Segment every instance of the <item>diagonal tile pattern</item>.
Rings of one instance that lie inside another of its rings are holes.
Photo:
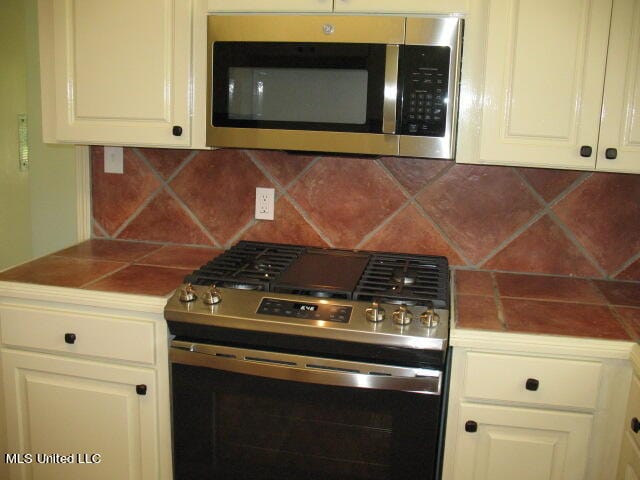
[[[103,147],[92,147],[92,181],[94,238],[123,239],[226,248],[241,238],[336,247],[388,250],[447,255],[452,265],[515,272],[532,272],[555,275],[640,281],[640,176],[519,168],[459,165],[446,161],[389,157],[378,159],[303,156],[274,151],[217,150],[196,152],[187,150],[125,149],[125,175],[103,174]],[[253,220],[256,186],[276,188],[276,217],[274,222]]]

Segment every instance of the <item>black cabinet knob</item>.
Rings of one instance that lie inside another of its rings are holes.
[[[583,157],[590,157],[592,154],[593,150],[591,146],[585,146],[587,145],[580,147],[580,155]]]
[[[147,391],[147,386],[143,384],[139,384],[141,385],[136,385],[136,393],[139,395],[146,395]]]
[[[65,343],[70,344],[74,344],[76,340],[76,334],[72,333],[65,333],[64,337]]]
[[[610,159],[610,160],[618,158],[617,157],[617,149],[615,148],[607,148],[605,151],[605,155],[606,159]]]
[[[181,126],[173,126],[172,132],[174,136],[181,136],[183,132],[183,130]]]
[[[470,433],[474,433],[477,432],[478,426],[477,422],[473,421],[470,420],[465,423],[465,431]]]
[[[640,433],[640,422],[637,417],[633,417],[631,421],[631,428],[633,432],[637,434],[639,431]]]
[[[539,387],[539,380],[533,378],[529,378],[526,382],[525,387],[527,390],[532,391],[537,391]]]

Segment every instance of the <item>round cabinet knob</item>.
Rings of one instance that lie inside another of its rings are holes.
[[[380,306],[378,302],[374,301],[371,307],[365,310],[365,315],[366,319],[370,322],[374,322],[375,323],[383,321],[385,317],[385,310]]]
[[[76,334],[72,333],[65,333],[64,338],[65,343],[70,344],[74,344],[76,340]]]
[[[469,433],[473,433],[477,432],[478,428],[478,423],[472,420],[470,420],[465,423],[465,431]]]
[[[181,136],[183,132],[183,130],[181,126],[173,126],[172,131],[173,135],[176,136]]]
[[[605,151],[605,158],[611,160],[616,159],[617,157],[617,149],[615,148],[607,148]]]
[[[194,301],[197,297],[194,289],[191,283],[187,283],[181,290],[180,294],[179,299],[182,302],[190,302]]]
[[[220,292],[215,285],[211,285],[211,286],[204,295],[203,302],[208,305],[216,305],[222,301],[222,297]]]
[[[419,316],[422,324],[427,327],[430,328],[436,327],[439,323],[440,319],[439,314],[435,312],[434,308],[429,308]]]
[[[538,380],[534,378],[528,378],[526,381],[525,386],[526,390],[533,391],[537,391],[539,387],[539,380]]]
[[[592,147],[590,146],[585,145],[580,148],[580,155],[583,157],[587,158],[591,156],[593,151]]]
[[[400,307],[393,312],[392,317],[394,323],[398,325],[408,325],[413,320],[413,315],[409,309],[405,305],[401,305]]]

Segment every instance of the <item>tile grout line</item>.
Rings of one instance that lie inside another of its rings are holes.
[[[621,266],[611,274],[611,278],[616,278],[623,272],[638,260],[640,260],[640,250],[639,252],[631,256],[628,260],[621,264]]]
[[[366,243],[395,219],[401,212],[405,210],[408,205],[410,205],[411,199],[406,199],[404,203],[399,206],[397,210],[391,213],[386,217],[376,226],[370,231],[363,236],[359,242],[355,245],[355,249],[361,249]]]
[[[104,234],[104,235],[107,239],[111,239],[112,238],[109,234],[96,219],[95,219],[92,214],[92,218],[91,218],[93,226],[97,228],[100,232]],[[93,231],[92,234],[93,236]]]
[[[639,340],[638,336],[635,331],[633,327],[617,310],[616,306],[612,305],[608,305],[609,310],[612,315],[621,325],[631,340],[638,342]]]
[[[173,198],[188,216],[201,230],[205,235],[216,247],[220,248],[222,246],[213,235],[204,225],[196,215],[170,186],[167,185],[165,188],[166,192]]]
[[[159,188],[152,192],[138,208],[134,211],[128,219],[126,219],[114,233],[112,238],[116,239],[142,212],[164,189],[164,185],[161,184]]]
[[[107,278],[131,266],[132,264],[133,263],[129,262],[127,263],[121,267],[101,276],[94,279],[81,285],[79,288],[83,289],[98,282]]]

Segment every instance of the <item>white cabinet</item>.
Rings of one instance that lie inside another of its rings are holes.
[[[211,12],[331,12],[333,8],[333,0],[208,0],[208,10]]]
[[[636,374],[633,376],[630,391],[625,420],[625,429],[623,435],[621,452],[618,470],[617,480],[636,480],[640,479],[640,380],[638,376],[640,373],[637,369]],[[636,365],[636,369],[640,367],[640,365]]]
[[[376,14],[383,13],[428,13],[432,14],[451,13],[464,13],[467,8],[468,0],[331,0],[208,0],[208,12],[323,12]]]
[[[473,147],[463,148],[458,160],[464,163],[480,163],[575,169],[640,172],[640,152],[637,142],[640,138],[637,84],[639,35],[638,30],[638,0],[568,0],[561,2],[550,0],[475,0],[464,46],[472,45],[466,54],[473,57],[463,72],[461,108],[477,109],[476,119],[469,120],[461,110],[460,142],[479,134],[479,140]],[[617,159],[605,159],[607,148],[617,148]]]
[[[109,0],[39,0],[39,19],[44,139],[49,142],[157,146],[190,146],[191,124],[190,112],[191,40],[192,0]]]

